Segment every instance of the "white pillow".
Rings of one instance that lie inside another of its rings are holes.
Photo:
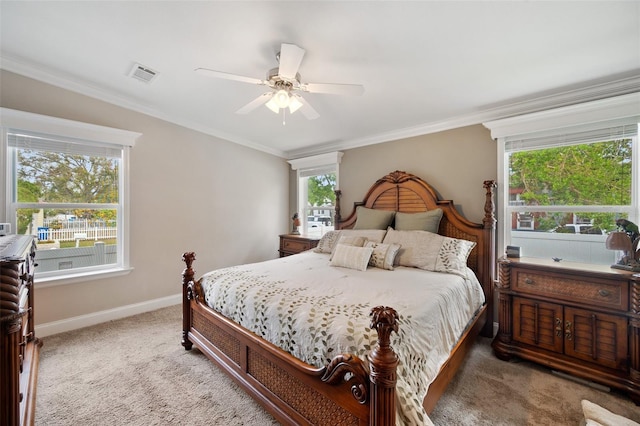
[[[383,242],[388,245],[394,243],[402,245],[396,257],[396,265],[414,267],[431,271],[450,273],[459,275],[466,279],[467,259],[476,243],[471,241],[446,237],[426,231],[415,230],[411,231],[400,231],[389,228]]]
[[[606,409],[598,405],[587,400],[582,400],[581,403],[585,419],[588,424],[592,424],[606,426],[640,426],[637,422],[613,413]]]
[[[362,229],[358,230],[352,229],[345,229],[340,231],[340,236],[360,236],[365,237],[368,241],[383,242],[383,240],[387,231],[386,229],[378,230],[380,229]]]
[[[373,249],[370,247],[360,247],[337,244],[332,258],[329,265],[333,266],[344,267],[361,271],[366,271]]]
[[[373,248],[373,252],[369,261],[369,265],[375,267],[389,270],[393,270],[394,261],[397,254],[401,247],[399,244],[386,244],[369,241],[363,246]]]
[[[361,236],[351,235],[346,235],[340,234],[338,239],[331,252],[330,261],[334,254],[335,250],[338,245],[345,245],[350,246],[363,247],[367,241],[366,237]]]
[[[322,237],[314,251],[320,253],[332,253],[333,250],[338,241],[341,236],[361,236],[371,241],[382,242],[387,230],[357,230],[347,229],[345,230],[335,230],[326,232]]]

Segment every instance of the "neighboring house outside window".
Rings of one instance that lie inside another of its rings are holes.
[[[305,235],[315,237],[320,237],[330,230],[334,230],[335,218],[335,192],[338,188],[339,165],[342,157],[341,151],[288,161],[293,169],[297,171],[297,211],[301,219],[300,232]]]
[[[618,253],[606,249],[605,242],[608,232],[617,230],[616,219],[626,219],[637,224],[640,219],[640,191],[638,180],[640,167],[638,143],[638,124],[640,120],[640,94],[634,94],[485,123],[498,141],[499,187],[501,209],[499,215],[499,249],[502,253],[506,245],[520,246],[523,256],[545,258],[557,257],[563,260],[606,265],[615,263]]]
[[[6,208],[6,220],[18,234],[34,235],[37,239],[38,283],[53,282],[70,278],[74,279],[123,273],[130,269],[128,243],[128,153],[139,133],[81,123],[2,108],[0,112],[4,158],[2,165],[7,184],[2,190]]]

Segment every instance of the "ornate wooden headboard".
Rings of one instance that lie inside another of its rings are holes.
[[[493,191],[496,186],[495,181],[489,179],[483,183],[486,193],[484,209],[485,214],[482,223],[477,223],[470,221],[461,215],[451,200],[439,200],[436,192],[427,182],[412,174],[401,171],[394,171],[375,182],[361,202],[356,202],[350,215],[343,220],[341,214],[340,196],[342,191],[336,191],[336,229],[350,229],[356,224],[356,207],[361,206],[373,209],[397,211],[407,213],[417,213],[439,208],[443,210],[443,216],[439,228],[439,234],[449,237],[474,241],[476,245],[468,258],[468,265],[476,274],[484,289],[487,303],[491,304],[493,295],[493,284],[495,264],[495,208],[493,198]]]

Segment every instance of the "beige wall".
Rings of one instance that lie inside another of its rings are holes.
[[[289,180],[288,165],[283,159],[197,132],[154,118],[8,72],[0,70],[0,106],[9,108],[143,133],[131,152],[130,212],[131,264],[135,269],[130,274],[119,277],[44,288],[38,287],[36,274],[36,325],[167,297],[181,292],[180,275],[184,266],[180,258],[184,251],[196,251],[196,274],[218,267],[262,260],[277,257],[278,235],[289,230]]]
[[[484,214],[485,191],[483,187],[483,181],[497,178],[497,146],[490,136],[490,132],[480,124],[457,129],[359,148],[345,150],[340,167],[340,188],[342,192],[342,216],[347,217],[352,211],[354,202],[361,201],[372,184],[379,178],[395,170],[400,170],[417,175],[432,185],[442,199],[452,199],[463,215],[474,222],[481,222]]]

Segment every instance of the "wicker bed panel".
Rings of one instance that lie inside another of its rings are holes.
[[[191,314],[193,322],[193,328],[202,334],[207,340],[211,342],[219,349],[227,355],[236,365],[240,366],[241,347],[240,343],[236,338],[215,326],[200,313],[192,309]]]
[[[323,425],[359,425],[359,419],[351,413],[312,388],[305,385],[282,369],[258,353],[250,351],[248,355],[247,372],[305,418],[312,424]]]

